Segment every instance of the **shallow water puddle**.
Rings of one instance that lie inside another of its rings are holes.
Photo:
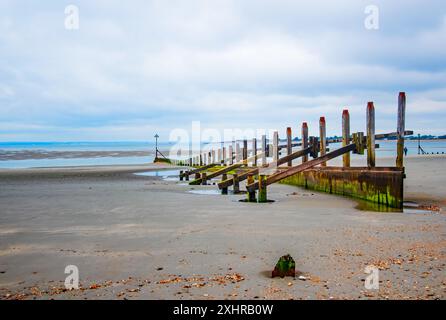
[[[189,190],[188,192],[193,194],[206,195],[221,195],[221,190],[215,189],[207,189],[203,190]],[[233,194],[233,192],[229,190],[228,193],[229,194]]]
[[[174,181],[178,180],[178,179],[180,172],[179,170],[159,170],[155,171],[150,171],[146,172],[134,173],[136,175],[142,176],[159,177],[164,179],[165,180]]]

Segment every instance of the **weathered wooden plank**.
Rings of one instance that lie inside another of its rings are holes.
[[[403,199],[403,188],[404,170],[393,166],[392,170],[386,170],[377,167],[371,168],[357,168],[353,167],[349,168],[314,167],[281,180],[280,183],[304,187],[308,189],[358,198],[369,201],[376,204],[377,209],[381,206],[397,208],[402,209]]]
[[[311,160],[289,169],[275,174],[268,177],[266,183],[268,185],[275,183],[285,178],[313,167],[342,155],[347,152],[353,151],[356,147],[355,143],[341,148],[331,152],[327,153],[327,154],[316,159]],[[258,189],[258,182],[257,182],[247,185],[248,191],[254,191]]]
[[[237,183],[238,182],[246,180],[249,175],[250,174],[251,174],[255,175],[259,173],[259,169],[257,168],[247,171],[236,174],[234,174],[232,179],[227,179],[224,181],[219,182],[217,185],[219,189],[226,188],[224,187],[229,187],[234,184],[234,182],[236,179],[233,177],[237,176]]]
[[[307,147],[306,149],[299,150],[295,152],[290,155],[288,155],[279,159],[275,162],[271,162],[267,167],[277,167],[288,162],[304,156],[309,154],[311,151],[311,147]]]
[[[201,172],[216,166],[218,164],[210,164],[199,168],[184,172],[183,173],[182,175],[180,171],[180,178],[195,174],[196,173]]]

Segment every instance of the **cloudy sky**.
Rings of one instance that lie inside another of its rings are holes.
[[[421,0],[349,1],[234,0],[140,1],[95,0],[77,1],[0,0],[0,141],[53,141],[148,140],[157,131],[165,141],[173,128],[190,128],[192,121],[201,121],[202,128],[276,128],[283,132],[288,125],[296,131],[303,121],[309,121],[310,133],[315,134],[319,116],[326,116],[329,135],[340,134],[342,109],[347,106],[350,110],[353,131],[365,131],[365,109],[367,101],[375,101],[377,132],[395,131],[398,91],[407,91],[407,128],[423,133],[446,134],[446,2]],[[79,8],[79,30],[66,30],[66,6],[72,4]],[[364,22],[368,15],[364,11],[369,4],[379,7],[379,29],[366,29]]]

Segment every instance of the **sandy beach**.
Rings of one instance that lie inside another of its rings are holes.
[[[446,299],[446,193],[445,156],[415,156],[406,158],[405,199],[427,205],[440,206],[441,212],[387,213],[358,210],[354,199],[309,191],[301,188],[277,184],[269,188],[269,197],[275,203],[255,204],[238,202],[244,195],[193,194],[198,190],[216,190],[216,186],[191,186],[178,181],[134,174],[140,172],[174,168],[165,165],[113,166],[0,170],[0,298],[5,299],[324,299]],[[279,257],[288,253],[294,257],[300,278],[271,278],[270,274]],[[64,287],[66,265],[75,265],[79,268],[81,289],[66,291]],[[366,265],[379,266],[380,290],[367,290],[364,286]],[[378,165],[391,164],[395,159],[380,159]]]

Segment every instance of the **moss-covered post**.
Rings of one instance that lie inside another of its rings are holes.
[[[399,93],[398,104],[398,112],[397,135],[397,153],[396,166],[399,168],[403,168],[404,166],[403,156],[404,152],[404,142],[405,120],[406,98],[405,92],[401,92]]]
[[[202,185],[207,185],[207,176],[206,172],[203,172],[201,176],[202,180]]]
[[[255,190],[253,191],[247,191],[247,201],[250,202],[256,202],[256,192]],[[248,185],[254,183],[254,175],[251,173],[249,173],[247,179],[247,183]]]
[[[326,153],[326,124],[325,117],[320,117],[319,125],[320,141],[320,156],[324,156]],[[324,167],[328,164],[325,162],[324,162],[320,164],[322,165],[320,166]]]
[[[287,127],[287,155],[291,155],[292,151],[292,131],[291,127]],[[291,167],[292,165],[292,160],[288,161],[288,166]]]
[[[373,102],[368,102],[367,109],[367,164],[369,168],[371,168],[375,167],[376,162],[375,157],[375,111]]]
[[[302,149],[304,149],[308,148],[308,126],[306,122],[303,122],[302,127]],[[308,155],[304,155],[302,158],[302,161],[303,163],[308,161]]]
[[[267,142],[266,135],[262,135],[262,166],[266,166],[267,164],[267,154],[266,156],[267,150]]]
[[[274,131],[273,138],[273,161],[276,162],[278,161],[279,157],[279,136],[277,131]]]
[[[350,144],[350,122],[349,111],[346,109],[344,109],[342,115],[342,147],[346,146]],[[346,167],[350,167],[350,152],[349,152],[343,155],[343,166]]]
[[[253,138],[252,143],[252,148],[253,152],[252,154],[254,158],[253,161],[253,166],[257,166],[257,160],[258,162],[257,155],[257,139],[255,138]]]
[[[233,192],[234,194],[238,194],[240,193],[240,189],[239,180],[238,174],[234,174],[233,177]]]
[[[228,193],[228,187],[226,187],[222,188],[222,192],[221,190],[222,195],[227,195]],[[225,173],[223,174],[222,175],[222,181],[226,181],[227,179],[227,174]]]
[[[267,190],[266,179],[266,175],[260,174],[258,176],[259,187],[258,198],[258,202],[261,203],[266,203],[267,201]]]
[[[201,179],[199,178],[201,177],[200,173],[196,172],[198,173],[195,173],[195,180]]]

